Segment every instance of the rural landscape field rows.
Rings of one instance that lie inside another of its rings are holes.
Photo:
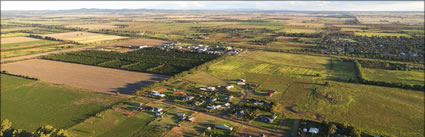
[[[1,128],[0,136],[11,137],[234,137],[340,137],[344,136],[359,137],[424,137],[425,128],[424,77],[424,13],[413,11],[396,12],[392,11],[368,12],[326,11],[248,10],[198,10],[124,9],[89,9],[53,10],[1,10]]]

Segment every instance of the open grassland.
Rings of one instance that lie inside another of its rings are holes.
[[[33,59],[34,60],[29,60],[5,64],[3,64],[1,69],[15,74],[19,74],[38,78],[41,80],[59,84],[63,84],[68,85],[74,87],[87,89],[99,92],[110,93],[115,92],[128,93],[128,94],[140,88],[165,79],[169,77],[167,76],[154,74],[133,72],[114,69],[68,63],[47,60]]]
[[[26,30],[30,30],[34,28],[32,27],[15,27],[11,28],[2,28],[0,29],[2,34],[5,33],[19,31]]]
[[[327,65],[329,58],[323,57],[306,56],[304,55],[290,54],[274,52],[253,51],[249,51],[249,52],[240,56],[234,57],[230,57],[214,65],[209,68],[208,72],[216,77],[228,79],[233,79],[240,78],[244,77],[245,73],[252,73],[274,75],[286,76],[295,77],[308,77],[310,78],[315,77],[316,74],[326,74]]]
[[[402,33],[385,33],[369,32],[355,32],[355,35],[362,36],[369,36],[367,37],[378,36],[383,37],[388,36],[403,37],[410,37],[412,36]]]
[[[42,35],[45,36],[52,37],[57,39],[73,41],[80,43],[84,43],[85,44],[90,43],[94,43],[103,41],[120,39],[127,38],[125,37],[110,35],[106,35],[93,33],[83,32],[67,32],[65,33],[59,33],[46,35]]]
[[[424,83],[424,71],[414,71],[416,70],[408,71],[386,70],[382,69],[381,69],[363,68],[363,71],[366,77],[366,79],[373,81],[383,81],[393,83],[401,83],[413,85],[423,85]]]
[[[51,125],[57,128],[67,128],[77,124],[87,117],[96,113],[122,99],[119,98],[96,93],[81,89],[77,89],[66,86],[57,85],[40,81],[35,81],[7,75],[1,74],[1,110],[2,119],[8,119],[13,121],[13,128],[20,128],[28,131],[32,131],[45,124]]]
[[[324,89],[314,90],[306,90],[304,96],[287,96],[286,100],[295,101],[298,103],[293,102],[289,102],[288,106],[293,106],[283,112],[288,113],[288,114],[307,118],[320,121],[324,119],[341,123],[351,124],[369,134],[377,134],[389,136],[423,136],[424,128],[424,119],[423,115],[424,111],[424,96],[423,92],[414,91],[395,88],[389,88],[340,82],[331,82],[329,87],[321,87]],[[296,90],[292,91],[288,89],[288,92],[297,92],[293,94],[297,95],[301,93]],[[298,102],[301,98],[305,102]]]
[[[1,38],[1,46],[2,48],[5,47],[15,46],[13,45],[7,45],[10,44],[19,43],[28,42],[32,42],[39,41],[42,39],[38,39],[27,37],[14,37],[12,38]]]

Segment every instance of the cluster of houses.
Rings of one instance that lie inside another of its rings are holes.
[[[145,110],[153,112],[155,112],[155,115],[158,116],[162,116],[164,114],[163,109],[164,108],[158,107],[152,107],[148,106],[144,108],[146,109]],[[137,102],[134,102],[130,103],[130,104],[135,107],[135,110],[140,111],[144,109],[143,107],[143,103]]]
[[[192,122],[196,119],[194,117],[190,117],[183,113],[176,113],[176,115],[180,120],[184,120]]]
[[[229,90],[235,87],[232,85],[221,87],[223,86],[217,85],[219,86],[211,86],[207,87],[199,88],[199,90],[204,91],[216,91],[221,88],[223,88],[227,90]]]
[[[228,46],[210,46],[201,44],[189,46],[176,46],[176,44],[166,44],[161,46],[160,45],[160,49],[165,50],[175,49],[176,50],[187,52],[201,53],[219,55],[223,55],[225,54],[233,56],[237,55],[244,50],[240,48],[236,48]]]

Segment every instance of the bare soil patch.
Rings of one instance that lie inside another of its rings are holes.
[[[5,44],[16,43],[22,42],[33,41],[41,40],[42,39],[38,39],[27,37],[13,37],[11,38],[1,38],[1,44]]]
[[[98,92],[102,92],[111,94],[115,92],[119,92],[125,94],[132,94],[136,90],[140,89],[140,88],[151,84],[168,78],[169,76],[155,74],[134,72],[100,67],[68,63],[53,61],[38,59],[32,59],[28,60],[4,64],[1,65],[1,70],[5,70],[11,73],[29,76],[39,78],[40,80],[54,83],[68,85],[74,87],[92,90]]]

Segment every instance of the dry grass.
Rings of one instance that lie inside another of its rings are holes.
[[[1,44],[6,44],[15,43],[24,42],[33,41],[37,41],[41,39],[36,39],[28,37],[13,37],[11,38],[1,38]]]
[[[154,46],[158,46],[166,42],[166,41],[154,39],[140,38],[136,38],[138,39],[133,39],[121,41],[115,43],[107,44],[107,46],[132,46],[145,45]]]

